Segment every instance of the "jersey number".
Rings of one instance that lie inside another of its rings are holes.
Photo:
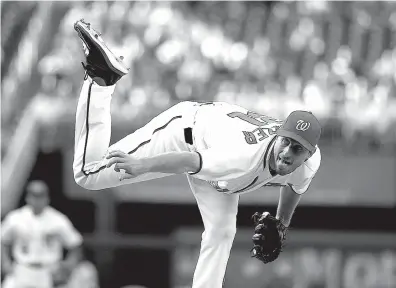
[[[245,137],[245,141],[249,144],[257,144],[258,142],[263,140],[269,136],[274,134],[279,128],[282,125],[283,121],[270,117],[256,113],[257,112],[248,111],[247,115],[241,112],[233,112],[226,115],[232,118],[238,118],[253,125],[260,127],[270,124],[275,124],[274,126],[270,127],[257,128],[252,131],[242,131]],[[258,136],[258,141],[257,139]]]
[[[229,117],[234,118],[238,118],[251,124],[257,126],[262,126],[274,123],[278,123],[280,126],[283,122],[283,121],[270,117],[256,113],[257,112],[248,111],[247,115],[241,112],[234,112],[227,114]]]

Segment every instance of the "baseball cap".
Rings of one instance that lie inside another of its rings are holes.
[[[315,151],[315,147],[318,143],[321,133],[321,126],[319,122],[315,116],[311,112],[307,111],[293,111],[287,118],[281,127],[276,131],[277,135],[290,138],[298,142],[310,151],[313,152]]]

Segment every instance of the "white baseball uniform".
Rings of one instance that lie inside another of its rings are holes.
[[[94,190],[149,180],[170,175],[161,173],[147,173],[131,179],[119,181],[119,173],[113,167],[105,168],[108,161],[105,157],[109,151],[119,150],[137,157],[148,157],[172,151],[196,151],[201,155],[202,165],[198,172],[186,173],[191,188],[198,204],[205,228],[202,238],[200,255],[193,280],[193,288],[212,288],[221,287],[236,229],[236,218],[239,195],[252,191],[264,186],[281,186],[290,185],[296,193],[301,194],[305,192],[320,165],[321,158],[319,149],[301,166],[288,176],[270,175],[268,164],[271,150],[275,141],[275,132],[283,122],[247,110],[239,106],[220,102],[208,103],[182,102],[172,107],[151,120],[148,124],[109,147],[111,128],[110,101],[115,86],[101,87],[88,78],[83,85],[77,108],[75,138],[75,151],[73,167],[76,182],[83,187]],[[188,132],[189,127],[191,132],[190,138]]]
[[[1,239],[3,243],[12,245],[12,254],[14,261],[14,268],[12,274],[6,276],[3,285],[4,288],[28,288],[32,287],[41,288],[52,288],[52,279],[51,275],[52,271],[63,258],[63,247],[70,248],[81,245],[82,241],[82,237],[65,215],[49,206],[39,215],[35,215],[30,206],[25,206],[9,213],[5,218],[2,224]]]

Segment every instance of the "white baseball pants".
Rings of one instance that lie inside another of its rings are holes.
[[[86,189],[95,190],[144,181],[171,175],[160,173],[149,173],[130,179],[119,181],[119,172],[115,171],[113,167],[106,168],[107,161],[105,157],[109,151],[119,150],[137,157],[148,157],[171,151],[194,151],[194,146],[186,143],[184,135],[184,128],[194,127],[194,118],[199,106],[193,102],[182,102],[170,108],[153,119],[147,124],[109,147],[111,132],[111,118],[110,111],[111,97],[116,86],[103,87],[96,84],[88,77],[83,85],[77,107],[75,133],[75,147],[73,169],[76,182]],[[205,230],[202,235],[200,254],[194,275],[193,288],[218,288],[222,287],[225,272],[236,230],[236,220],[239,196],[223,194],[217,191],[205,181],[187,175],[191,189],[196,199],[203,221]]]
[[[1,286],[4,288],[53,288],[52,276],[50,267],[43,267],[39,268],[35,267],[29,267],[28,265],[17,264],[16,263],[12,274],[6,276]]]

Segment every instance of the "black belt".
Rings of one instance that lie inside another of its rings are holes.
[[[184,129],[184,134],[185,142],[188,144],[193,145],[193,143],[192,128],[190,127]]]
[[[38,268],[36,269],[42,268],[47,266],[49,266],[43,263],[35,262],[31,263],[21,263],[18,265],[27,266],[31,268]]]

